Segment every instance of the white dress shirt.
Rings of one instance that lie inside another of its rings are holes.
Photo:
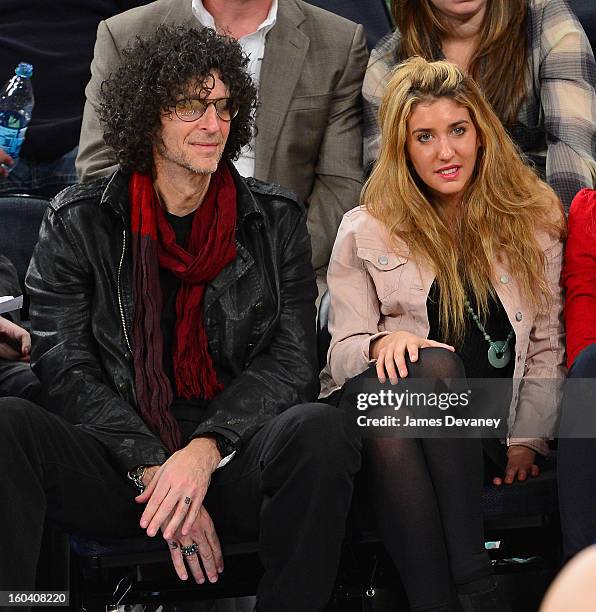
[[[266,18],[258,27],[256,31],[241,37],[237,40],[249,58],[248,70],[257,89],[259,85],[261,66],[265,51],[266,35],[276,22],[278,4],[278,0],[273,0],[270,9]],[[249,145],[244,145],[238,159],[234,164],[239,173],[246,177],[254,175],[255,163],[254,134]],[[212,15],[205,9],[202,0],[192,0],[192,7],[193,13],[202,26],[219,31]]]

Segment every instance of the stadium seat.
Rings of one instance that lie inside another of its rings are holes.
[[[21,314],[23,320],[28,320],[28,299],[25,292],[24,281],[27,270],[33,251],[38,239],[40,225],[50,200],[19,194],[19,195],[0,196],[0,218],[2,222],[0,233],[0,253],[9,258],[15,266],[23,292],[24,302]]]

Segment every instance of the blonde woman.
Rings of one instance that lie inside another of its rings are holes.
[[[387,85],[380,109],[381,142],[379,159],[364,189],[361,206],[343,216],[328,270],[330,299],[329,328],[332,336],[327,367],[322,374],[322,394],[337,404],[343,384],[371,375],[393,384],[406,377],[473,378],[510,378],[512,387],[511,426],[500,473],[493,474],[495,485],[525,479],[539,474],[536,454],[548,454],[546,438],[555,426],[560,382],[565,376],[559,281],[565,220],[556,194],[522,162],[515,147],[474,81],[452,63],[414,58],[397,67]],[[380,532],[404,582],[413,610],[451,610],[450,595],[452,580],[465,610],[502,610],[504,605],[492,583],[491,570],[483,545],[481,512],[482,456],[479,440],[415,439],[368,439],[365,450],[371,493]],[[528,437],[534,430],[544,437]]]
[[[371,54],[363,86],[364,108],[364,161],[366,166],[377,159],[379,147],[378,107],[393,66],[415,55],[431,60],[446,59],[456,64],[476,80],[487,99],[519,147],[536,165],[568,209],[575,194],[583,187],[593,187],[596,174],[596,66],[590,45],[582,27],[565,0],[400,0],[392,0],[391,6],[397,29],[379,42]]]

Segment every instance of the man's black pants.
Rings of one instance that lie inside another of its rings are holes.
[[[43,398],[41,390],[41,384],[28,363],[0,359],[0,397],[7,397],[11,396],[29,400],[43,406]]]
[[[214,473],[205,503],[224,547],[226,542],[259,539],[261,559],[265,570],[257,595],[259,610],[266,612],[312,612],[322,609],[330,596],[337,569],[346,518],[352,497],[353,477],[360,467],[360,440],[358,431],[336,407],[311,403],[292,407],[263,426],[243,447],[228,465]],[[92,536],[97,538],[142,535],[139,520],[143,508],[134,502],[135,491],[124,475],[118,472],[104,448],[89,434],[41,408],[24,400],[10,398],[0,400],[0,519],[3,528],[0,549],[0,590],[33,590],[44,519],[67,532]]]

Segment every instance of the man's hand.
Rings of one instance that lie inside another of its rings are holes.
[[[13,159],[2,149],[0,147],[0,177],[4,177],[8,175],[8,168],[12,167],[14,163]]]
[[[163,465],[151,470],[155,472],[144,492],[135,498],[137,502],[147,504],[140,521],[140,525],[153,538],[161,527],[165,540],[173,541],[175,534],[179,529],[182,536],[187,536],[199,514],[212,475],[222,458],[213,438],[195,438],[186,447],[173,454]]]
[[[536,454],[535,451],[527,447],[519,445],[512,445],[507,449],[508,460],[505,472],[505,478],[495,477],[492,484],[499,485],[504,483],[511,484],[517,479],[520,481],[526,480],[528,476],[537,477],[540,472],[539,467],[534,463]]]
[[[15,361],[29,362],[30,358],[31,340],[29,333],[24,329],[12,322],[0,316],[0,358]]]
[[[220,543],[212,520],[204,506],[201,506],[197,516],[189,531],[188,535],[184,535],[178,530],[172,539],[168,540],[168,544],[173,564],[178,575],[181,580],[186,580],[188,576],[185,565],[185,561],[196,582],[200,584],[205,583],[205,573],[212,584],[218,580],[218,574],[222,572],[224,567]],[[182,547],[191,546],[195,542],[198,548],[197,553],[187,556],[182,555]]]
[[[149,484],[159,469],[161,465],[156,465],[154,466],[147,466],[144,471],[142,481],[146,489]]]

